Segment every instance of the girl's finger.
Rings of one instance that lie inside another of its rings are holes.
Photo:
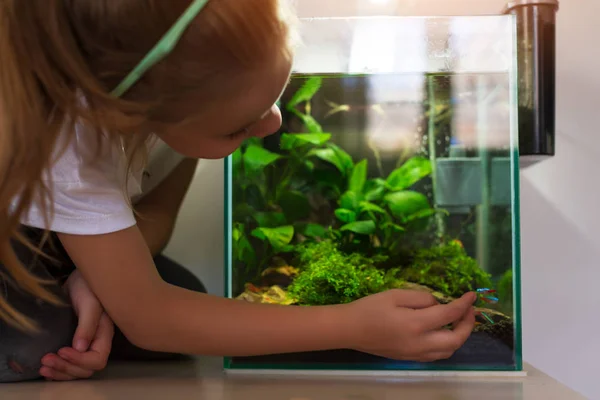
[[[95,338],[91,344],[90,350],[102,354],[107,359],[111,351],[114,334],[114,324],[106,313],[103,313],[100,318]]]
[[[474,311],[472,310],[467,311],[463,318],[456,322],[453,329],[451,330],[444,329],[427,333],[423,339],[425,348],[432,352],[449,353],[447,352],[453,353],[463,345],[472,333],[475,323]]]
[[[112,345],[112,341],[114,334],[114,327],[112,322],[105,313],[100,320],[96,334],[96,338],[92,342],[88,351],[84,353],[80,353],[71,348],[64,348],[59,350],[58,355],[67,361],[84,369],[96,371],[103,370],[106,366]]]
[[[472,316],[472,306],[476,299],[476,295],[473,293],[468,293],[448,304],[438,305],[417,311],[419,314],[419,318],[423,323],[425,330],[429,331],[433,330],[436,331],[445,326],[459,320],[463,319],[465,315],[470,313]]]
[[[57,356],[50,356],[43,359],[42,362],[43,366],[50,368],[60,373],[63,373],[72,377],[75,379],[86,379],[94,375],[92,370],[85,369],[73,364],[68,362]]]
[[[96,332],[98,328],[99,321],[103,312],[102,308],[95,298],[82,299],[78,309],[78,325],[75,332],[72,345],[74,348],[80,352],[86,352],[89,348],[90,344],[96,335]]]
[[[71,381],[77,379],[73,377],[66,374],[45,366],[40,367],[40,375],[44,377],[45,378],[57,381]]]
[[[426,292],[394,289],[385,294],[394,297],[394,301],[397,306],[400,307],[415,309],[421,309],[430,307],[440,304],[434,296]]]

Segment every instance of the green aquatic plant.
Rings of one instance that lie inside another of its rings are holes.
[[[256,279],[276,255],[295,254],[297,245],[307,241],[320,241],[334,238],[346,252],[361,252],[366,255],[381,253],[396,256],[404,237],[423,227],[422,223],[437,212],[430,204],[425,195],[410,188],[433,172],[430,161],[421,157],[410,158],[384,178],[369,178],[367,160],[354,161],[350,155],[331,141],[331,134],[323,131],[321,125],[311,116],[311,101],[322,85],[322,78],[313,77],[306,80],[284,107],[302,121],[306,133],[281,133],[277,151],[266,147],[263,139],[248,139],[232,156],[233,192],[233,259],[237,269],[243,269],[247,279]]]
[[[483,287],[491,287],[491,276],[480,268],[476,260],[470,257],[458,241],[453,241],[441,245],[428,248],[416,249],[413,258],[412,263],[401,271],[399,277],[404,280],[426,286],[451,297],[461,297],[464,293]]]
[[[499,281],[497,286],[499,302],[500,307],[504,313],[512,313],[513,307],[513,273],[512,269],[508,269],[502,276]]]
[[[386,256],[368,257],[359,253],[345,253],[339,249],[336,243],[330,240],[326,240],[318,243],[306,243],[299,248],[299,261],[301,265],[301,271],[288,288],[288,294],[294,298],[299,305],[315,305],[344,304],[384,290],[398,281],[396,277],[397,270],[391,270],[385,271],[377,268],[378,264],[386,260]]]
[[[424,158],[416,156],[410,159],[390,173],[386,179],[379,178],[367,179],[367,160],[363,160],[355,164],[347,181],[347,185],[338,202],[338,207],[335,211],[335,216],[342,224],[338,230],[334,231],[335,237],[349,249],[363,250],[367,247],[384,249],[390,254],[396,254],[402,241],[402,234],[418,226],[418,222],[426,220],[438,211],[430,205],[426,195],[410,189],[412,186],[431,174],[432,169],[430,161]]]
[[[247,280],[259,276],[261,271],[268,266],[269,260],[283,252],[292,252],[301,237],[307,238],[326,237],[329,231],[321,224],[315,223],[310,218],[314,211],[309,196],[318,197],[336,196],[337,180],[341,180],[344,172],[351,168],[353,161],[347,153],[329,142],[331,134],[322,131],[321,127],[310,115],[310,101],[321,85],[321,81],[315,78],[307,81],[294,95],[285,107],[303,120],[307,133],[281,134],[279,151],[275,152],[266,148],[262,139],[254,138],[248,139],[231,156],[232,175],[236,177],[232,185],[233,211],[233,258],[237,269],[243,269]],[[294,108],[302,102],[307,104],[304,114]],[[336,173],[330,164],[339,169],[341,173]]]

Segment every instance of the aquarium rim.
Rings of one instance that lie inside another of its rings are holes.
[[[296,76],[301,76],[305,75],[316,76],[320,76],[323,78],[335,77],[335,75],[342,75],[345,77],[370,77],[376,75],[381,76],[388,75],[392,76],[399,75],[420,75],[424,76],[432,74],[439,75],[455,76],[466,75],[487,75],[496,74],[507,75],[511,73],[512,68],[496,69],[488,69],[484,70],[480,69],[456,68],[450,71],[446,71],[439,69],[430,68],[412,69],[407,69],[402,71],[382,70],[374,70],[366,72],[362,69],[353,70],[340,72],[340,69],[330,70],[319,70],[315,69],[311,70],[304,68],[301,70],[292,69],[291,75]]]
[[[420,16],[404,15],[382,15],[360,16],[335,16],[327,17],[323,16],[319,17],[302,17],[298,20],[307,22],[316,21],[326,21],[341,20],[345,21],[352,20],[391,20],[414,19],[420,19],[431,20],[435,19],[439,20],[460,19],[479,19],[483,18],[494,19],[499,19],[512,18],[513,16],[509,14],[484,14],[480,15],[424,15]]]

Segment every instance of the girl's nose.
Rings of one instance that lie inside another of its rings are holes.
[[[277,105],[273,105],[267,114],[259,121],[255,125],[250,128],[249,136],[255,136],[253,137],[263,138],[270,135],[275,133],[280,129],[282,122],[282,116],[279,108]]]

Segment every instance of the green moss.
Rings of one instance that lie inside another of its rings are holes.
[[[401,271],[400,278],[409,282],[417,283],[431,288],[451,297],[459,297],[466,292],[474,290],[479,287],[491,287],[491,276],[481,269],[473,258],[469,257],[460,242],[454,241],[449,243],[429,248],[416,250],[412,264]]]
[[[332,241],[323,241],[319,243],[309,243],[300,248],[299,259],[301,267],[301,272],[294,280],[288,289],[290,295],[295,298],[298,304],[311,305],[344,304],[372,294],[380,292],[391,286],[396,280],[394,275],[397,270],[384,271],[375,267],[386,259],[384,256],[366,257],[359,253],[343,253]]]

